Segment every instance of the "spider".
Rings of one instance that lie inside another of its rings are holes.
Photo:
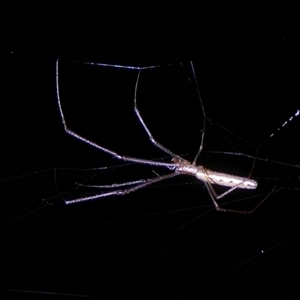
[[[145,67],[140,67],[106,64],[90,62],[82,62],[85,64],[109,67],[129,69],[137,70],[137,75],[134,92],[134,111],[140,123],[147,134],[149,139],[153,145],[172,157],[171,162],[169,163],[127,156],[124,156],[112,150],[102,146],[80,135],[68,128],[62,108],[59,89],[59,60],[56,60],[56,90],[57,100],[60,116],[62,120],[64,131],[75,138],[100,150],[109,154],[115,158],[127,162],[133,162],[139,164],[144,164],[152,166],[168,168],[172,172],[164,175],[152,178],[126,182],[119,184],[113,184],[105,186],[111,191],[98,193],[94,195],[69,200],[65,200],[65,204],[69,204],[97,199],[114,195],[125,195],[136,191],[152,184],[180,175],[191,175],[204,182],[205,186],[214,205],[217,211],[229,212],[245,214],[249,214],[253,212],[274,192],[275,188],[264,197],[255,207],[250,210],[238,210],[221,207],[217,201],[237,189],[256,189],[258,183],[254,180],[250,179],[255,162],[254,159],[250,173],[248,177],[242,177],[213,171],[208,169],[201,165],[196,164],[198,158],[203,148],[206,120],[209,120],[205,113],[204,107],[197,82],[193,63],[189,62],[196,85],[198,96],[203,114],[203,127],[200,145],[198,150],[192,162],[185,159],[174,153],[156,140],[143,119],[137,105],[137,94],[139,79],[143,70],[160,67],[156,65]],[[213,185],[220,185],[230,188],[218,196]]]

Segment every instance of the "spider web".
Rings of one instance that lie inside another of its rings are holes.
[[[71,295],[81,297],[109,296],[118,299],[163,297],[167,299],[191,298],[211,299],[240,297],[239,290],[245,290],[252,298],[258,294],[291,299],[298,293],[299,243],[299,146],[297,142],[300,118],[295,116],[298,110],[295,82],[288,65],[282,64],[270,69],[271,64],[253,61],[246,64],[203,61],[195,65],[197,77],[206,112],[212,123],[207,122],[203,152],[198,162],[211,169],[235,175],[247,176],[251,168],[257,146],[261,144],[252,177],[259,181],[259,189],[253,193],[238,191],[230,194],[221,203],[231,202],[237,208],[252,206],[276,186],[276,191],[254,215],[247,216],[216,212],[202,183],[190,177],[181,177],[124,197],[116,197],[65,207],[61,196],[70,198],[97,192],[97,190],[78,188],[73,182],[106,184],[156,176],[148,166],[124,165],[105,154],[67,136],[63,131],[55,100],[54,61],[49,59],[34,60],[13,56],[7,72],[9,95],[2,120],[3,157],[14,157],[2,169],[1,236],[3,248],[4,293],[16,295],[50,293],[62,296]],[[123,154],[151,159],[165,156],[150,144],[133,112],[133,94],[136,72],[65,63],[61,78],[64,82],[62,97],[69,127],[84,136]],[[159,69],[142,73],[138,96],[138,103],[141,113],[156,139],[175,152],[191,159],[196,152],[201,138],[202,115],[195,88],[187,78],[186,68],[165,66]],[[95,167],[95,162],[102,170],[83,170]],[[164,169],[154,170],[159,174],[164,174]],[[282,126],[293,115],[293,120]],[[11,117],[9,123],[4,115]]]

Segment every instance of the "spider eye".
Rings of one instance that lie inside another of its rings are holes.
[[[173,166],[169,166],[168,169],[171,170],[175,170],[176,166],[175,165]]]

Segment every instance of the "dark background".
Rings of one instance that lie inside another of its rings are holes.
[[[216,8],[210,8],[211,18],[206,17],[206,10],[191,14],[192,8],[177,14],[169,12],[167,17],[124,14],[122,18],[110,14],[110,18],[95,17],[83,11],[84,18],[69,17],[71,13],[64,15],[66,26],[46,26],[46,22],[11,30],[3,52],[1,119],[1,224],[0,231],[2,255],[1,268],[2,275],[1,288],[6,297],[56,298],[99,297],[106,299],[145,299],[149,298],[180,299],[296,299],[299,288],[299,142],[299,117],[277,132],[278,128],[299,110],[297,51],[298,36],[293,32],[294,25],[290,23],[292,8],[278,3],[267,9],[248,6],[246,1],[218,8],[218,14],[214,14]],[[137,73],[133,71],[82,65],[82,61],[129,65],[133,66],[162,65],[158,70],[142,72],[138,95],[139,108],[147,124],[159,142],[187,159],[192,159],[200,142],[203,118],[194,85],[187,80],[191,77],[187,62],[193,60],[206,114],[214,123],[207,125],[203,152],[198,163],[214,170],[244,176],[248,176],[257,148],[259,157],[267,160],[257,160],[253,175],[260,185],[256,191],[235,191],[220,203],[241,200],[228,206],[240,209],[252,208],[275,187],[276,192],[251,216],[216,212],[203,184],[190,177],[179,177],[129,195],[66,206],[62,200],[97,193],[97,189],[76,189],[75,182],[106,184],[151,177],[164,174],[169,170],[147,166],[127,165],[67,135],[63,129],[57,106],[55,90],[55,61],[61,59],[60,81],[62,102],[69,127],[78,133],[121,154],[149,159],[162,158],[168,163],[171,159],[152,146],[133,112],[133,93]],[[110,168],[94,172],[83,169],[106,166]],[[224,152],[245,153],[249,158],[229,154]],[[178,62],[184,62],[184,68],[179,67]]]

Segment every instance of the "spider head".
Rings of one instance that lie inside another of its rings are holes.
[[[178,166],[181,165],[181,166],[184,165],[188,165],[192,164],[188,161],[178,156],[174,157],[173,157],[171,161]]]

